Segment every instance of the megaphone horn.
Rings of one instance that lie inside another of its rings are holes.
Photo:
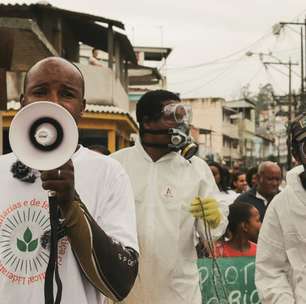
[[[11,123],[9,131],[9,139],[12,151],[23,164],[33,169],[42,170],[51,170],[61,166],[69,160],[77,148],[78,140],[78,131],[77,126],[71,114],[66,109],[59,105],[48,101],[39,101],[30,104],[22,108],[15,116]]]

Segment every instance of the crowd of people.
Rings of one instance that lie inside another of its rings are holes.
[[[267,207],[275,195],[279,193],[279,189],[282,179],[281,169],[276,163],[269,161],[264,161],[257,166],[244,171],[237,166],[234,171],[219,163],[213,162],[208,163],[220,192],[215,198],[225,202],[229,208],[228,223],[228,227],[224,234],[215,244],[215,254],[217,257],[242,256],[256,255],[256,245],[259,232]],[[204,240],[204,243],[198,246],[198,257],[211,256]]]
[[[293,154],[301,165],[288,172],[286,187],[281,191],[282,171],[276,163],[265,161],[245,172],[238,166],[229,169],[217,162],[206,162],[192,153],[182,153],[191,146],[192,142],[189,132],[191,117],[190,107],[182,103],[178,95],[166,90],[156,90],[144,94],[137,103],[136,114],[139,127],[139,137],[134,146],[120,150],[108,156],[109,151],[96,146],[89,149],[79,145],[69,161],[58,168],[48,171],[36,171],[26,166],[12,153],[0,157],[0,177],[2,196],[0,207],[0,302],[14,304],[22,301],[32,303],[47,303],[103,304],[110,300],[127,304],[201,304],[198,268],[196,264],[197,256],[203,251],[203,258],[222,257],[256,256],[256,282],[261,303],[306,303],[306,295],[303,290],[306,282],[306,229],[303,221],[306,216],[305,194],[306,184],[306,149],[304,143],[306,139],[306,115],[302,114],[292,123],[292,140]],[[20,99],[22,107],[43,100],[55,103],[65,108],[78,124],[85,108],[83,75],[76,66],[59,57],[51,57],[39,61],[27,72],[23,93]],[[50,227],[48,223],[48,190],[55,192],[60,227],[57,240],[60,246],[57,264],[60,273],[54,277],[58,287],[56,299],[46,293],[45,273],[50,253]],[[200,243],[203,250],[195,250]]]

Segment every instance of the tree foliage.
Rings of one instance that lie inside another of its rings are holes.
[[[259,120],[260,114],[261,112],[266,110],[275,103],[274,92],[273,86],[269,83],[268,83],[264,85],[260,85],[257,93],[252,93],[250,89],[250,85],[248,84],[241,88],[241,98],[250,100],[251,101],[255,104],[255,109],[256,125],[259,125]]]

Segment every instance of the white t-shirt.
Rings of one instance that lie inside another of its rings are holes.
[[[50,229],[47,193],[41,186],[41,181],[38,177],[34,184],[25,183],[13,177],[10,169],[16,158],[12,153],[0,157],[0,184],[1,189],[0,212],[0,303],[14,304],[21,303],[42,304],[44,300],[44,278],[49,256],[49,249],[44,247],[40,240],[43,234]],[[75,188],[90,213],[103,230],[110,236],[125,245],[133,248],[138,252],[133,194],[128,176],[117,161],[81,147],[72,157],[74,166],[75,182]],[[100,304],[105,303],[105,297],[90,284],[81,273],[66,236],[58,242],[58,259],[60,276],[63,284],[62,304]]]

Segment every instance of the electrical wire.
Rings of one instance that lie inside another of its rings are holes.
[[[232,69],[233,65],[232,63],[231,65],[227,66],[222,72],[218,74],[214,77],[204,83],[201,84],[201,85],[189,90],[182,92],[182,94],[188,94],[197,91],[202,88],[216,80],[225,75],[228,71]],[[242,56],[239,61],[240,61],[240,63],[243,58]],[[234,67],[237,68],[237,65]]]
[[[221,64],[225,64],[229,62],[234,62],[237,60],[227,61],[223,61],[236,55],[257,44],[258,44],[262,43],[265,39],[271,36],[271,32],[269,31],[270,32],[265,34],[255,41],[248,46],[240,49],[226,56],[218,58],[214,60],[194,65],[177,67],[168,67],[167,70],[169,72],[179,70],[186,70],[190,69],[203,68],[208,66]],[[225,71],[217,75],[217,76],[198,87],[191,89],[193,90],[188,90],[182,93],[183,94],[187,94],[196,91],[209,84],[213,81],[219,78],[227,72]],[[173,85],[177,85],[191,81],[192,81],[196,80],[193,77],[192,79],[182,80],[177,82],[171,83],[169,84]],[[277,39],[273,47],[273,51],[274,53],[276,48],[279,41]],[[297,16],[299,16],[305,12],[303,11]],[[297,73],[293,71],[293,74],[298,75]],[[254,77],[258,77],[258,74],[255,76]],[[277,52],[281,52],[282,51],[275,51]],[[296,50],[298,49],[294,49],[292,50]]]
[[[271,52],[274,53],[284,53],[293,51],[297,51],[301,49],[299,48],[292,48],[288,49],[285,49]]]
[[[234,52],[222,57],[216,59],[211,61],[200,63],[195,65],[176,67],[168,67],[168,70],[188,69],[191,69],[203,67],[209,65],[217,64],[219,62],[225,60],[241,53],[255,45],[268,37],[272,35],[270,32],[265,34],[249,45],[242,48]]]
[[[300,32],[298,31],[294,28],[292,27],[294,26],[287,25],[287,27],[285,28],[287,28],[296,34],[300,35]]]
[[[208,71],[206,70],[205,72],[198,75],[197,76],[196,78],[194,77],[187,79],[182,80],[175,82],[168,82],[169,85],[175,85],[191,82],[193,82],[197,80],[202,80],[202,77],[204,77],[212,73],[217,71],[222,70],[225,68],[223,67],[216,67],[218,68],[213,68],[213,69]],[[223,64],[236,63],[240,61],[241,61],[240,57],[239,59],[231,60],[232,61],[227,61],[223,63],[217,63],[219,64]],[[176,72],[175,72],[176,74],[178,73]]]
[[[281,70],[277,68],[273,65],[269,65],[271,68],[277,71],[281,74],[287,77],[288,79],[288,73],[286,73]],[[296,76],[300,78],[302,76],[296,72],[292,70],[292,74],[294,74]]]
[[[306,13],[306,9],[304,10],[296,16],[293,18],[291,19],[293,20],[298,18],[302,15]]]
[[[267,77],[268,83],[271,83],[274,88],[278,88],[278,90],[282,92],[283,94],[287,93],[283,90],[283,88],[279,86],[278,82],[273,78],[271,73],[270,73],[269,69],[265,69]]]
[[[263,70],[264,66],[260,65],[259,69],[257,70],[256,71],[252,76],[246,83],[250,84],[259,74],[262,70]]]

